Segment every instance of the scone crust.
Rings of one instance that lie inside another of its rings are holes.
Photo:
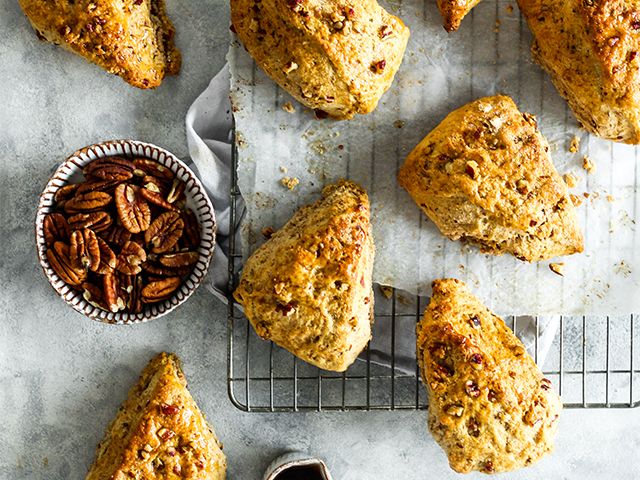
[[[568,102],[578,120],[585,129],[603,138],[633,144],[640,144],[640,86],[638,79],[640,64],[640,0],[596,0],[592,1],[572,0],[565,1],[547,0],[518,0],[519,6],[529,25],[534,37],[532,48],[533,57],[549,74],[558,91]]]
[[[357,113],[365,114],[374,110],[381,96],[390,86],[402,60],[410,31],[400,19],[388,13],[374,0],[346,0],[342,2],[319,0],[231,0],[231,18],[234,31],[256,62],[272,79],[305,106],[321,110],[337,119],[350,119]]]
[[[370,208],[367,194],[361,187],[350,181],[340,181],[324,188],[321,199],[298,210],[288,223],[279,230],[248,259],[244,266],[240,282],[234,294],[235,299],[244,307],[244,312],[259,336],[271,340],[305,361],[326,370],[343,371],[353,363],[370,339],[373,306],[372,275],[374,248],[370,222]]]
[[[429,429],[448,456],[451,468],[462,474],[476,470],[486,473],[505,472],[530,465],[552,450],[560,412],[562,407],[560,400],[525,349],[522,343],[504,323],[469,292],[463,282],[453,279],[435,280],[430,303],[417,327],[417,355],[423,381],[428,390],[429,404]]]
[[[186,387],[186,381],[177,355],[161,352],[146,366],[138,382],[131,390],[127,399],[108,429],[105,438],[98,447],[97,457],[85,480],[128,480],[132,478],[146,478],[158,480],[188,479],[193,480],[223,480],[226,476],[226,459],[222,451],[222,444],[218,441],[212,428],[208,424]]]
[[[154,88],[160,85],[165,76],[178,74],[181,64],[181,55],[174,43],[175,29],[166,14],[164,0],[144,0],[123,2],[119,0],[78,0],[71,2],[64,0],[18,0],[21,6],[39,37],[56,44],[83,57],[108,71],[121,77],[131,85],[141,88]]]
[[[438,8],[444,20],[444,27],[447,32],[451,32],[458,29],[463,19],[481,0],[438,0],[437,2]]]
[[[536,261],[583,251],[583,238],[578,226],[574,207],[566,185],[553,165],[548,152],[548,144],[537,128],[534,116],[519,111],[511,98],[504,96],[480,98],[452,112],[410,153],[399,172],[398,181],[409,193],[416,203],[435,224],[444,235],[453,240],[461,239],[479,245],[483,252],[494,254],[510,253],[523,260]]]

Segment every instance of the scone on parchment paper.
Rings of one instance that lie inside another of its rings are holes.
[[[106,436],[98,447],[96,459],[85,480],[116,480],[141,479],[170,480],[179,479],[222,480],[226,478],[226,460],[220,443],[187,389],[186,382],[178,357],[173,354],[161,353],[149,362],[107,431]]]
[[[110,72],[119,76],[132,85],[141,88],[153,88],[159,86],[165,76],[178,74],[181,64],[181,56],[173,41],[175,30],[165,11],[164,0],[139,0],[124,2],[113,0],[18,0],[39,38],[49,41],[81,56]]]
[[[264,244],[250,256],[244,266],[240,282],[233,296],[244,308],[244,313],[260,337],[271,340],[303,360],[326,370],[343,371],[352,364],[370,340],[373,309],[372,272],[374,256],[374,247],[370,222],[370,207],[367,194],[361,187],[350,181],[340,181],[324,188],[321,199],[298,210],[291,219]]]
[[[463,282],[453,279],[433,281],[431,301],[417,327],[417,355],[423,381],[428,391],[429,409],[429,428],[435,439],[447,453],[451,468],[462,474],[476,470],[486,473],[505,472],[530,465],[552,450],[562,405],[549,380],[544,377],[520,341],[503,322],[470,293]]]
[[[388,13],[374,0],[345,0],[340,2],[321,0],[231,0],[231,17],[233,28],[249,53],[270,77],[305,106],[325,112],[336,119],[351,119],[356,113],[365,114],[375,109],[381,96],[390,86],[401,63],[409,36],[409,30],[400,19]]]
[[[483,252],[494,254],[510,253],[522,260],[537,261],[583,251],[583,238],[578,226],[574,207],[566,185],[551,161],[548,144],[537,128],[536,120],[532,115],[520,112],[511,98],[504,96],[492,96],[478,99],[450,113],[434,130],[430,132],[408,156],[399,173],[398,179],[400,184],[445,236],[453,240],[465,240],[480,246]]]
[[[534,58],[549,74],[558,91],[568,102],[578,120],[585,129],[603,138],[633,144],[640,142],[640,2],[619,0],[518,0],[518,4],[531,29],[534,39],[531,50]]]
[[[463,19],[481,0],[437,0],[437,5],[444,21],[444,27],[447,32],[454,31],[458,29]]]

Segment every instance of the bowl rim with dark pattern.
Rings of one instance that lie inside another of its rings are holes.
[[[153,144],[134,140],[111,140],[84,147],[71,154],[56,170],[48,181],[44,190],[40,196],[35,221],[36,248],[40,264],[46,277],[53,288],[67,304],[77,311],[94,320],[111,324],[131,324],[144,322],[162,317],[175,309],[190,297],[206,277],[215,246],[216,234],[216,225],[214,208],[202,184],[195,174],[188,166],[169,151]],[[170,298],[158,303],[146,305],[141,313],[109,312],[91,304],[84,298],[81,291],[75,290],[65,283],[51,268],[46,255],[47,248],[44,239],[43,222],[46,215],[53,211],[55,193],[60,188],[69,183],[69,179],[80,172],[85,165],[96,159],[110,156],[143,157],[157,161],[174,172],[178,178],[185,182],[185,192],[190,206],[198,219],[201,229],[201,241],[198,251],[198,259],[192,272],[183,281],[180,287]]]

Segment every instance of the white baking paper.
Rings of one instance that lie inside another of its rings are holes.
[[[467,282],[474,293],[500,314],[546,315],[625,314],[640,311],[640,251],[635,232],[640,197],[636,191],[638,149],[597,139],[580,129],[565,102],[556,92],[547,75],[530,59],[530,34],[514,2],[483,0],[464,21],[458,32],[446,34],[434,1],[386,2],[385,6],[411,28],[411,37],[402,67],[374,113],[348,121],[318,120],[269,79],[254,63],[237,41],[232,44],[229,55],[231,70],[231,96],[237,132],[239,185],[248,209],[243,228],[243,251],[246,256],[264,241],[263,227],[281,227],[299,206],[317,199],[322,186],[344,176],[366,187],[372,204],[372,220],[377,251],[373,280],[413,293],[428,295],[432,279],[452,276]],[[397,170],[413,147],[452,110],[479,97],[499,93],[511,95],[522,110],[537,115],[540,129],[550,142],[554,161],[559,173],[574,173],[579,183],[571,192],[585,200],[577,211],[585,237],[585,253],[553,260],[565,263],[564,277],[550,271],[548,262],[526,263],[509,256],[487,256],[472,247],[445,239],[396,183]],[[596,173],[589,174],[581,167],[585,154],[596,164]],[[291,191],[280,183],[284,177],[298,178],[299,184]],[[569,145],[575,134],[581,141],[578,153],[569,153]],[[291,114],[282,108],[289,102],[296,110]]]

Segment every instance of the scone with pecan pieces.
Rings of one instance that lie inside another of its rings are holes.
[[[29,19],[39,38],[49,41],[81,56],[110,72],[119,76],[132,85],[141,88],[153,88],[159,86],[165,76],[178,74],[181,64],[181,56],[174,44],[174,28],[166,14],[164,0],[137,0],[124,2],[113,0],[19,0],[20,5]]]
[[[430,303],[417,327],[417,355],[423,381],[428,390],[429,404],[429,428],[435,439],[447,453],[451,468],[460,473],[467,473],[474,470],[489,473],[504,472],[531,465],[553,449],[553,444],[562,405],[549,380],[544,377],[520,341],[503,322],[470,293],[463,282],[453,279],[434,281]]]
[[[458,29],[463,19],[481,0],[437,0],[437,4],[444,21],[444,27],[447,32],[454,31]]]
[[[340,2],[321,0],[231,0],[231,18],[234,31],[259,66],[276,82],[304,105],[321,111],[337,119],[351,119],[356,113],[365,114],[375,109],[381,96],[390,86],[402,60],[409,36],[409,30],[400,19],[388,13],[374,0],[345,0]]]
[[[303,360],[326,370],[345,371],[353,362],[370,340],[373,308],[372,273],[374,250],[370,221],[370,208],[367,194],[362,188],[350,181],[340,181],[324,188],[321,199],[298,210],[288,223],[279,230],[248,259],[244,266],[240,283],[233,296],[244,308],[244,312],[260,337],[271,340]]]
[[[578,120],[585,129],[605,139],[633,144],[640,144],[640,56],[640,2],[636,0],[518,0],[518,4],[533,34],[534,39],[531,49],[533,57],[549,74],[558,91],[568,102]]]
[[[173,354],[160,353],[147,365],[137,383],[131,390],[128,398],[109,427],[105,438],[98,447],[96,459],[85,480],[110,480],[143,479],[168,480],[179,479],[222,480],[226,478],[226,459],[222,451],[222,444],[218,441],[212,428],[208,424],[186,387],[186,381],[177,356]]]
[[[452,112],[409,154],[399,173],[398,180],[417,204],[445,236],[453,240],[465,240],[480,246],[483,252],[495,254],[510,253],[522,260],[535,261],[582,252],[583,238],[578,226],[575,210],[566,185],[551,161],[548,144],[538,129],[536,121],[532,115],[520,112],[511,98],[504,96],[495,96],[478,99]]]

